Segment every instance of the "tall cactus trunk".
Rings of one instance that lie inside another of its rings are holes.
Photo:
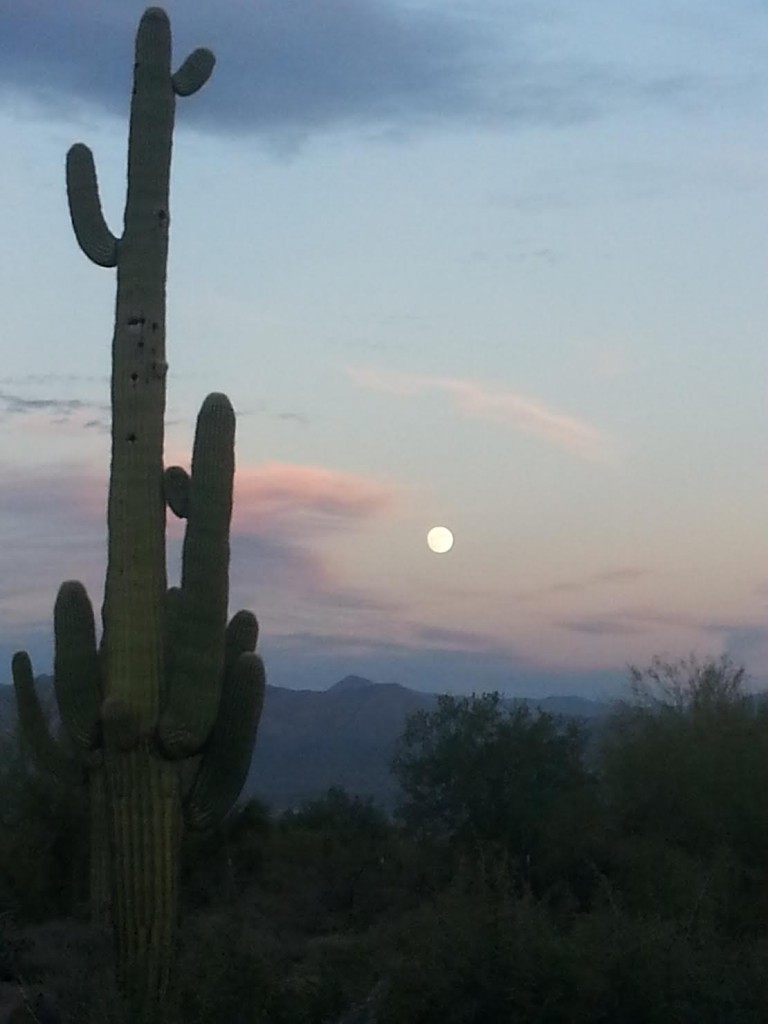
[[[197,420],[191,471],[163,467],[165,392],[165,294],[169,220],[169,179],[176,96],[190,96],[207,81],[215,61],[209,50],[197,50],[172,74],[169,18],[160,8],[147,8],[137,29],[128,159],[128,186],[123,235],[113,237],[102,216],[92,153],[80,143],[67,156],[67,188],[73,227],[81,248],[98,266],[117,267],[117,297],[112,352],[112,445],[108,511],[109,544],[101,645],[97,650],[92,607],[82,584],[70,581],[61,585],[54,612],[56,697],[74,755],[51,738],[34,687],[31,663],[24,651],[13,656],[13,672],[21,723],[41,765],[74,783],[88,784],[91,810],[91,908],[97,923],[110,918],[115,938],[117,978],[135,1024],[166,1024],[173,1016],[172,981],[178,906],[178,858],[183,822],[192,829],[208,828],[228,812],[241,790],[250,762],[265,691],[264,666],[255,651],[259,627],[251,612],[239,611],[227,625],[229,537],[234,469],[234,413],[226,395],[208,395]],[[181,586],[167,591],[165,552],[165,504],[186,521]],[[193,767],[188,789],[182,793],[183,763]]]
[[[166,387],[165,336],[165,296],[169,219],[169,180],[175,99],[170,71],[170,27],[164,13],[147,11],[137,34],[129,142],[128,188],[123,233],[119,245],[115,323],[112,356],[112,448],[108,511],[108,563],[103,610],[107,727],[105,734],[105,762],[113,859],[112,913],[116,944],[118,981],[139,1021],[159,1021],[167,1010],[177,911],[177,864],[181,825],[181,805],[175,765],[152,757],[149,746],[158,717],[164,670],[163,606],[166,587],[163,452]]]
[[[166,387],[165,336],[165,298],[169,221],[169,182],[175,101],[170,65],[170,25],[163,11],[146,11],[137,34],[129,137],[128,182],[123,234],[119,242],[116,309],[112,351],[112,440],[108,514],[108,561],[103,616],[108,636],[106,647],[107,697],[123,702],[128,699],[140,733],[145,734],[156,725],[163,666],[163,604],[166,587],[165,544],[165,503],[163,493],[163,452]]]
[[[105,771],[103,765],[90,773],[89,800],[89,899],[91,921],[100,928],[110,928],[112,923],[111,909],[112,905],[111,828],[108,808]]]
[[[170,1003],[178,896],[178,855],[182,824],[178,774],[174,763],[153,757],[147,742],[143,740],[134,751],[107,756],[112,794],[111,804],[114,858],[113,920],[117,950],[117,976],[119,987],[129,997],[131,1009],[138,1022],[166,1021],[171,1011]]]
[[[170,26],[163,11],[147,10],[137,32],[129,142],[128,184],[123,233],[117,245],[117,292],[112,354],[112,445],[108,513],[108,562],[103,609],[102,665],[104,673],[104,763],[112,866],[111,914],[115,937],[117,977],[136,1021],[157,1022],[166,1014],[176,918],[177,866],[181,811],[175,765],[151,757],[149,746],[158,716],[164,666],[163,604],[166,588],[163,453],[166,376],[165,351],[165,294],[169,220],[168,211],[169,178],[175,99],[170,71]],[[70,181],[76,177],[77,163],[71,165]]]

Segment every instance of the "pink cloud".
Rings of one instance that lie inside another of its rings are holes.
[[[394,373],[359,368],[346,371],[354,382],[364,387],[403,397],[414,397],[431,392],[441,392],[450,396],[459,412],[466,416],[506,425],[527,433],[537,435],[581,458],[596,460],[605,459],[607,452],[606,440],[600,431],[587,422],[548,407],[540,401],[509,390],[495,389],[474,380]]]
[[[332,521],[360,521],[379,517],[390,512],[395,506],[395,495],[392,488],[370,477],[319,466],[307,466],[285,463],[269,462],[255,467],[239,467],[236,474],[233,529],[239,532],[249,532],[254,528],[299,516]]]
[[[276,621],[302,621],[328,615],[346,621],[392,613],[393,600],[347,580],[316,542],[318,535],[335,527],[362,524],[389,513],[395,506],[395,488],[368,476],[317,466],[268,463],[258,466],[239,466],[236,473],[232,544],[232,607],[267,607]],[[0,512],[0,535],[6,555],[6,572],[0,581],[0,611],[3,617],[0,643],[6,635],[11,644],[21,625],[48,625],[56,590],[63,579],[82,578],[98,609],[106,566],[106,531],[107,473],[83,464],[60,464],[53,466],[22,467],[3,465],[4,498]],[[168,582],[177,582],[185,523],[168,513]]]

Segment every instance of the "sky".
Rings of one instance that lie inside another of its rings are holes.
[[[166,462],[187,465],[197,410],[208,391],[226,391],[238,415],[230,606],[255,610],[270,683],[323,689],[348,673],[431,691],[603,697],[620,691],[631,663],[726,654],[746,668],[756,689],[768,684],[768,5],[753,0],[398,0],[177,0],[166,5],[173,24],[175,65],[200,44],[217,53],[215,73],[202,92],[178,102],[173,156],[168,297]],[[121,233],[134,32],[144,5],[130,0],[0,0],[0,149],[2,153],[0,288],[3,330],[0,406],[0,680],[9,678],[12,651],[27,648],[39,673],[52,668],[52,606],[60,581],[81,578],[99,607],[105,571],[110,359],[115,273],[89,263],[73,239],[64,186],[64,154],[78,140],[93,148],[105,214],[114,234]],[[448,554],[430,553],[425,534],[435,524],[450,527],[456,542]],[[169,578],[177,580],[181,530],[169,520]]]

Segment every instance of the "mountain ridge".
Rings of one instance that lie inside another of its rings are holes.
[[[394,682],[382,683],[351,674],[324,690],[298,690],[268,685],[255,751],[240,800],[258,797],[279,811],[323,795],[330,786],[340,786],[357,795],[368,796],[390,811],[397,799],[397,784],[389,769],[396,741],[403,732],[408,715],[420,710],[429,711],[436,707],[438,694],[414,690]],[[528,698],[502,695],[505,705],[526,704],[551,714],[595,720],[607,712],[609,705],[574,695]],[[15,702],[11,685],[0,683],[0,730],[8,732],[15,725]],[[36,681],[43,706],[56,720],[57,716],[52,676],[41,676]]]

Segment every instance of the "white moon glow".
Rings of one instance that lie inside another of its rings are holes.
[[[448,528],[441,526],[435,526],[428,531],[427,538],[427,542],[428,546],[432,552],[440,554],[448,552],[452,548],[454,541],[453,534]]]

